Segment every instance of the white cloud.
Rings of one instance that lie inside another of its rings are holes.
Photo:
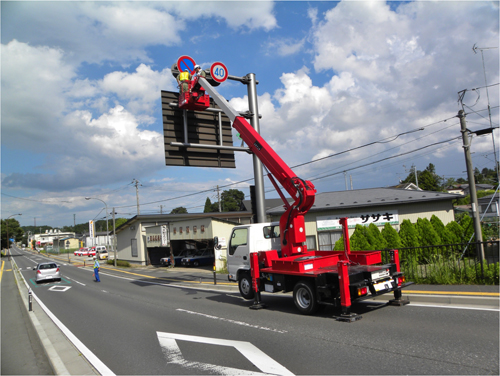
[[[231,28],[252,31],[256,29],[270,30],[278,25],[273,13],[273,3],[265,1],[260,2],[202,2],[198,3],[188,2],[119,2],[14,2],[2,8],[3,17],[10,20],[2,24],[2,40],[11,40],[15,38],[22,41],[28,41],[34,45],[44,45],[72,52],[64,58],[76,64],[83,62],[99,64],[107,61],[124,65],[136,62],[152,62],[147,52],[146,47],[162,45],[168,47],[183,44],[183,35],[196,19],[205,18],[221,19]],[[22,30],[15,25],[23,25]]]
[[[231,29],[245,28],[249,30],[259,29],[261,28],[267,31],[271,30],[277,26],[277,22],[273,12],[274,5],[272,1],[227,1],[223,2],[217,1],[205,1],[197,3],[187,2],[160,3],[161,6],[168,11],[172,10],[182,18],[189,20],[206,17],[214,17],[223,19]]]
[[[12,146],[19,144],[28,147],[34,147],[38,144],[43,144],[51,138],[56,129],[56,120],[68,105],[64,95],[71,87],[71,81],[75,75],[74,67],[63,63],[64,55],[63,50],[46,47],[35,47],[14,40],[9,43],[1,46],[2,62],[2,135],[9,138]]]
[[[298,53],[304,49],[305,42],[305,38],[299,39],[301,40],[296,40],[288,38],[288,39],[273,40],[267,43],[268,54],[277,54],[282,57],[293,55]]]
[[[161,90],[167,90],[176,91],[176,84],[169,68],[165,68],[162,72],[154,71],[148,66],[140,63],[135,72],[131,73],[116,71],[108,74],[98,83],[104,94],[115,94],[119,99],[128,101],[128,105],[129,109],[135,112],[146,111],[150,112],[159,99],[159,94]]]

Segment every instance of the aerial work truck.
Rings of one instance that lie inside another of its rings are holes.
[[[347,217],[341,219],[344,242],[344,251],[320,251],[307,249],[304,217],[314,203],[316,190],[312,182],[298,178],[288,166],[240,113],[236,112],[222,96],[202,77],[197,77],[190,84],[192,90],[179,97],[179,108],[200,109],[206,104],[205,90],[230,119],[233,127],[239,132],[241,138],[248,146],[249,150],[259,158],[268,171],[267,175],[283,201],[285,210],[278,223],[256,223],[234,227],[229,240],[227,260],[230,281],[237,281],[242,298],[255,300],[250,308],[257,309],[265,307],[261,300],[261,291],[272,293],[279,292],[292,292],[295,305],[302,314],[314,314],[321,305],[333,305],[341,308],[341,314],[335,317],[339,320],[350,322],[362,318],[351,311],[352,302],[367,299],[381,294],[394,293],[394,298],[389,303],[400,306],[410,303],[402,298],[401,289],[408,285],[400,268],[398,250],[389,251],[390,256],[386,263],[382,264],[382,251],[350,251]],[[292,204],[286,199],[279,185],[293,198]],[[217,249],[217,239],[213,239]],[[198,101],[202,102],[198,108]]]

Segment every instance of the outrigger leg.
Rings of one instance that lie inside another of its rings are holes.
[[[352,322],[359,320],[363,317],[355,313],[350,313],[351,303],[349,285],[348,265],[348,261],[342,260],[337,263],[338,271],[341,300],[341,308],[342,312],[340,316],[333,316],[337,321]]]
[[[397,306],[402,306],[406,305],[410,303],[409,299],[403,299],[402,296],[402,290],[401,292],[402,284],[400,279],[404,275],[401,273],[400,268],[399,254],[398,250],[391,250],[390,252],[391,262],[396,264],[398,274],[395,281],[397,287],[394,291],[394,299],[390,300],[387,304]]]
[[[259,268],[258,257],[258,253],[250,253],[251,269],[251,273],[253,288],[255,293],[254,298],[254,303],[248,308],[256,310],[266,308],[265,304],[261,302],[261,294],[259,288],[259,282],[260,280],[259,275],[260,273]]]

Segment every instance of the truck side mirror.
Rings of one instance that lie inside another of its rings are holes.
[[[217,235],[215,238],[214,236],[214,248],[218,250],[222,249],[221,248],[221,244],[220,246],[219,241]]]

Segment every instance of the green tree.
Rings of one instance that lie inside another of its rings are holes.
[[[426,218],[419,218],[416,223],[415,227],[419,236],[419,242],[421,247],[433,246],[437,246],[442,244],[441,240],[439,236],[428,219]],[[419,260],[423,261],[428,262],[433,251],[429,248],[423,248],[419,255]]]
[[[224,212],[236,211],[240,211],[242,206],[242,202],[245,196],[243,192],[239,190],[235,189],[231,189],[222,192],[221,197],[221,211]],[[219,212],[219,201],[212,203],[208,197],[205,203],[204,213],[213,212]]]
[[[474,228],[473,219],[466,213],[464,213],[457,217],[460,217],[457,221],[460,225],[462,227],[463,233],[463,242],[468,242],[474,234]],[[472,240],[475,241],[475,239]]]
[[[359,224],[357,225],[356,225],[354,233],[351,235],[350,240],[350,244],[351,250],[370,250],[372,249],[370,244],[367,238],[367,233],[368,231],[366,227]]]
[[[344,249],[344,239],[343,234],[340,239],[336,241],[333,250],[336,251],[343,251]]]
[[[204,212],[204,213],[208,213],[212,212],[212,205],[211,201],[209,197],[208,196],[205,203]]]
[[[221,195],[221,199],[222,211],[224,212],[237,211],[241,211],[242,202],[245,196],[243,192],[239,190],[235,189],[225,190]]]
[[[8,232],[9,238],[14,239],[14,241],[20,241],[24,234],[24,232],[19,223],[17,219],[13,218],[10,218],[6,220],[1,220],[1,245],[2,249],[8,247],[7,236],[7,225],[8,227]]]
[[[188,213],[187,209],[181,206],[182,207],[177,207],[173,209],[170,213],[171,214],[186,214]]]
[[[409,219],[405,219],[401,224],[400,228],[399,235],[401,241],[402,247],[406,248],[407,247],[420,247],[419,237],[417,231],[414,226]]]
[[[372,250],[381,250],[386,248],[387,247],[387,243],[385,239],[378,228],[374,223],[372,223],[368,226],[367,231],[367,236]]]
[[[383,228],[381,232],[381,233],[384,238],[386,242],[386,247],[390,249],[397,249],[401,248],[402,245],[401,240],[397,231],[388,223],[386,223]]]
[[[463,230],[461,226],[455,221],[451,221],[445,226],[451,238],[451,243],[454,244],[463,243]]]
[[[424,171],[416,171],[416,174],[418,178],[418,187],[424,190],[437,191],[441,191],[441,184],[442,178],[436,173],[435,166],[430,162]],[[417,183],[415,175],[416,168],[413,166],[412,170],[407,177],[402,183]]]
[[[416,225],[416,229],[419,236],[419,240],[420,246],[434,246],[442,244],[441,240],[439,236],[430,222],[427,218],[418,218]]]
[[[449,231],[445,226],[441,220],[435,215],[432,215],[430,222],[436,232],[440,238],[441,240],[441,244],[452,244],[453,238]]]

